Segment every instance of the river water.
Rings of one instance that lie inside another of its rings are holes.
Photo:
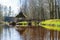
[[[23,40],[23,38],[22,37],[14,27],[5,26],[4,28],[3,26],[1,30],[0,28],[0,40]]]

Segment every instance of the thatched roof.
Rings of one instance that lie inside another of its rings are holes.
[[[20,18],[25,18],[25,16],[24,16],[22,11],[15,17]]]

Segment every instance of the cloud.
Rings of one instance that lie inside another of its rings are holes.
[[[8,7],[11,6],[12,10],[14,10],[14,12],[13,16],[15,16],[17,15],[19,11],[17,10],[20,10],[20,0],[0,0],[0,4]],[[16,15],[14,15],[14,14],[15,14]]]

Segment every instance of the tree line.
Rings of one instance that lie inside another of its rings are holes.
[[[57,19],[58,18],[59,20],[60,16],[60,7],[59,3],[60,1],[58,0],[25,0],[24,4],[22,5],[21,10],[23,11],[24,15],[28,16],[25,18],[30,19],[36,19],[40,20],[51,19]]]

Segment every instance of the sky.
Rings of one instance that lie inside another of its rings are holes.
[[[12,10],[14,10],[14,13],[12,14],[11,15],[16,16],[18,13],[20,9],[21,4],[20,6],[20,0],[0,0],[0,4],[8,7],[11,6]],[[14,15],[14,14],[15,14],[16,15]]]

